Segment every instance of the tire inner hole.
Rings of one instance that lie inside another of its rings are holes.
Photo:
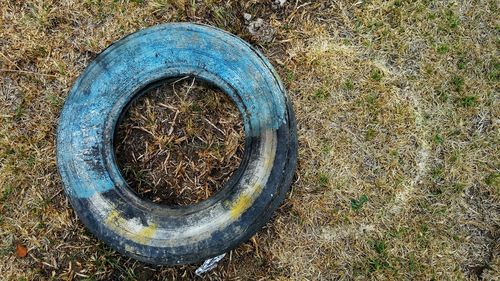
[[[194,77],[185,77],[163,83],[158,87],[148,90],[130,104],[117,128],[114,146],[117,164],[128,185],[140,197],[158,204],[174,206],[195,204],[207,199],[218,191],[238,168],[243,155],[244,143],[244,132],[240,113],[233,101],[221,90]]]

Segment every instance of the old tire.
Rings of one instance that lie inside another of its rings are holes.
[[[151,27],[132,34],[114,43],[93,60],[76,81],[67,98],[60,116],[57,138],[57,164],[67,196],[79,217],[90,231],[109,246],[126,255],[148,263],[173,265],[197,262],[224,253],[247,240],[268,221],[283,199],[290,185],[296,164],[297,151],[296,124],[289,99],[273,67],[257,50],[241,39],[219,29],[203,25],[175,23]],[[113,141],[116,125],[127,105],[145,89],[163,80],[191,75],[217,86],[230,96],[242,114],[245,132],[245,147],[244,156],[239,168],[224,187],[212,197],[195,205],[176,207],[158,205],[140,198],[129,188],[120,173],[115,160]]]

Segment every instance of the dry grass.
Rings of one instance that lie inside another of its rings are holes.
[[[163,85],[146,93],[133,103],[118,128],[115,147],[118,164],[128,184],[141,196],[159,204],[178,205],[194,204],[208,198],[222,187],[239,165],[243,152],[243,129],[239,112],[228,96],[217,89],[206,87],[194,78],[184,77]]]
[[[500,268],[500,127],[498,40],[499,39],[498,1],[402,1],[287,1],[283,7],[268,1],[250,1],[244,4],[233,1],[108,1],[0,1],[1,24],[0,33],[0,195],[0,276],[7,280],[58,279],[192,279],[195,266],[169,267],[151,267],[120,256],[88,234],[75,216],[64,195],[55,166],[54,137],[58,114],[71,84],[92,58],[112,42],[135,30],[159,23],[175,21],[197,21],[221,27],[242,37],[261,49],[279,71],[294,102],[299,126],[299,166],[293,190],[270,224],[249,241],[232,252],[206,279],[279,280],[386,279],[390,280],[471,279],[498,280]],[[264,30],[250,34],[243,12],[265,19]],[[14,255],[17,244],[27,245],[28,256],[20,259]]]

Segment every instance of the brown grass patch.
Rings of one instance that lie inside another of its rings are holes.
[[[163,85],[146,93],[132,104],[118,128],[115,146],[117,161],[122,173],[130,187],[141,196],[159,204],[178,205],[193,204],[206,199],[220,189],[238,167],[243,151],[243,129],[239,112],[228,96],[220,90],[203,85],[194,78],[184,77]]]

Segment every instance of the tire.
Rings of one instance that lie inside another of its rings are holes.
[[[57,134],[57,164],[67,196],[80,219],[93,234],[112,248],[125,255],[147,263],[172,265],[198,262],[228,251],[247,240],[265,224],[282,201],[290,186],[296,165],[297,149],[296,124],[290,101],[274,69],[261,53],[240,38],[216,28],[197,24],[175,23],[155,26],[132,34],[116,42],[96,57],[75,82],[67,98],[60,116]],[[194,76],[223,90],[234,101],[242,115],[245,133],[245,150],[240,166],[220,191],[205,201],[189,206],[163,206],[139,198],[125,182],[116,164],[113,146],[115,130],[123,112],[131,102],[147,89],[165,80],[189,75]]]

